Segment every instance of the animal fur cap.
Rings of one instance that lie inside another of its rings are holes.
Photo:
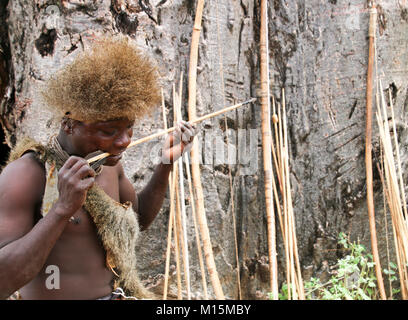
[[[127,118],[131,120],[139,119],[151,112],[154,106],[160,103],[160,98],[158,82],[158,72],[152,62],[125,38],[105,38],[97,40],[90,50],[83,52],[71,63],[55,74],[45,85],[42,95],[47,105],[61,117],[67,116],[78,121],[104,121],[122,118]]]

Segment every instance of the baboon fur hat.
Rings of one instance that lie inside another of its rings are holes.
[[[153,62],[126,38],[122,37],[105,37],[95,41],[90,50],[86,50],[77,56],[74,61],[63,68],[48,80],[41,92],[47,106],[61,117],[67,116],[75,120],[92,122],[126,118],[132,120],[139,119],[146,115],[151,113],[152,109],[159,104],[161,99],[159,91],[158,72]]]

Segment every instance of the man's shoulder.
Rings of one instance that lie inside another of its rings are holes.
[[[26,190],[24,186],[28,187],[32,187],[36,190],[40,189],[44,187],[46,178],[44,165],[38,160],[38,158],[34,152],[28,152],[24,154],[24,155],[17,159],[8,163],[6,167],[2,171],[0,175],[0,186],[6,187],[11,186],[22,186],[22,191]]]
[[[27,170],[35,172],[40,172],[44,173],[45,172],[44,165],[39,159],[37,155],[34,151],[28,151],[20,157],[8,163],[6,167],[3,169],[3,173],[5,171],[14,171],[15,174],[19,171],[23,170]]]

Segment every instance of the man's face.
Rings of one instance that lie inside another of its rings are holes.
[[[84,157],[89,154],[96,151],[101,151],[110,153],[112,155],[106,158],[104,165],[113,166],[117,164],[121,158],[123,153],[131,141],[133,130],[134,120],[124,119],[117,119],[119,120],[114,120],[94,122],[83,122],[75,121],[72,127],[71,141],[73,146],[77,151],[78,155]]]

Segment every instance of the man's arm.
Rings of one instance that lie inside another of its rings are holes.
[[[6,166],[0,177],[0,298],[4,299],[27,283],[36,276],[43,266],[53,246],[64,228],[66,221],[52,214],[42,219],[34,227],[34,210],[42,196],[45,185],[45,171],[32,155],[28,154]]]
[[[69,210],[78,210],[74,205],[70,208],[64,204],[69,200],[66,191],[60,188],[60,198],[66,201],[58,201],[43,219],[34,225],[35,206],[41,201],[45,185],[45,170],[34,158],[32,154],[27,154],[5,167],[0,177],[0,299],[4,299],[33,279],[43,267],[49,254],[63,231],[70,217],[74,213]],[[66,179],[74,177],[71,171],[65,177],[59,176],[62,185],[66,185]],[[86,170],[78,170],[79,175]],[[83,182],[78,188],[84,188]],[[69,202],[72,204],[82,199]],[[74,195],[78,199],[79,193]],[[79,184],[73,179],[73,183]]]
[[[127,201],[131,201],[134,209],[137,213],[139,218],[139,222],[141,230],[146,230],[156,217],[162,205],[168,185],[168,178],[173,166],[173,162],[180,158],[183,153],[191,149],[193,139],[197,132],[195,126],[182,120],[178,125],[175,131],[168,136],[162,148],[162,156],[161,161],[156,167],[152,177],[146,187],[137,195],[132,185],[125,175],[121,164],[118,165],[119,175],[120,201],[123,203]]]

